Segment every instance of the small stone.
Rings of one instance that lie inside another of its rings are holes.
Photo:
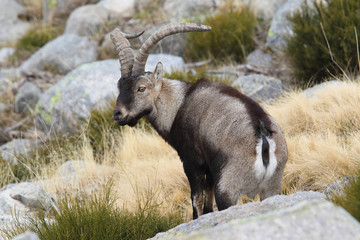
[[[16,236],[13,238],[11,239],[14,240],[40,240],[40,239],[36,233],[30,231],[26,231],[26,232]]]
[[[41,90],[34,84],[30,82],[26,82],[26,83],[22,85],[18,91],[18,92],[15,97],[14,106],[14,112],[16,113],[20,113],[24,112],[27,110],[35,109],[34,108],[41,94]]]
[[[12,90],[12,86],[13,86],[12,82],[7,78],[3,77],[2,78],[0,74],[0,94],[4,94]]]
[[[35,147],[40,145],[42,144],[37,141],[33,140],[21,139],[15,139],[5,144],[0,147],[0,153],[3,160],[10,162],[10,161],[16,164],[18,163],[17,159],[19,155],[29,156],[29,154],[33,151]]]
[[[351,178],[355,178],[355,180],[357,180],[357,176],[347,176],[343,178],[328,185],[325,190],[324,193],[329,197],[333,196],[335,194],[343,194],[343,189],[344,187],[349,186]]]
[[[261,50],[260,49],[256,49],[247,56],[246,60],[247,64],[251,64],[250,65],[262,68],[270,68],[273,66],[272,57],[270,54],[265,53]]]
[[[14,54],[15,53],[15,49],[14,48],[4,47],[6,48],[1,48],[0,51],[0,63],[4,63],[7,62],[8,58]]]
[[[344,84],[344,82],[336,80],[332,80],[330,81],[324,82],[320,84],[318,84],[312,87],[306,89],[301,93],[304,94],[306,96],[310,98],[315,97],[320,93],[332,88],[336,88]]]
[[[134,16],[135,12],[135,0],[128,0],[124,1],[114,0],[101,0],[97,5],[101,6],[107,9],[115,14],[119,18],[131,18]]]
[[[5,104],[1,102],[0,103],[0,114],[8,110],[8,106]]]
[[[232,86],[237,88],[241,91],[246,95],[255,100],[258,101],[270,102],[281,95],[284,89],[282,83],[280,79],[259,74],[250,74],[252,75],[242,76],[233,82]]]
[[[28,182],[25,182],[17,184],[9,189],[11,190],[10,195],[10,196],[14,199],[19,201],[25,206],[30,209],[40,209],[48,211],[54,206],[54,203],[56,205],[55,199],[48,193],[43,189],[36,183]]]

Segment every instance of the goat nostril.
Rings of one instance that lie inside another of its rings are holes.
[[[114,120],[119,119],[120,119],[122,115],[121,111],[114,111],[113,114],[113,118]]]

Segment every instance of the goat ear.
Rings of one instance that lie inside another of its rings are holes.
[[[153,78],[154,84],[155,84],[162,79],[163,73],[163,64],[160,62],[158,62],[155,69],[153,74]]]

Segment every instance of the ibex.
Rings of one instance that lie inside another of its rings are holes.
[[[202,78],[195,83],[188,83],[183,81],[163,78],[163,64],[159,61],[153,73],[145,71],[145,66],[149,53],[156,43],[168,35],[182,32],[201,31],[209,31],[211,27],[192,23],[181,23],[179,24],[170,24],[158,30],[147,39],[139,50],[135,58],[129,43],[127,39],[137,37],[142,34],[126,34],[117,29],[113,30],[111,37],[119,56],[121,67],[121,77],[118,83],[119,94],[113,113],[113,120],[120,125],[134,126],[140,118],[146,117],[159,134],[176,150],[183,164],[184,170],[190,185],[194,219],[203,214],[213,211],[214,196],[219,211],[236,204],[239,197],[246,194],[253,199],[259,192],[261,200],[281,192],[283,172],[287,159],[287,146],[281,131],[276,121],[256,102],[233,88],[223,84],[210,82]]]

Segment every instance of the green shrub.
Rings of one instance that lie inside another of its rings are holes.
[[[307,85],[310,81],[310,85],[320,83],[330,76],[341,74],[340,68],[347,72],[354,73],[359,72],[356,32],[358,37],[360,36],[360,0],[326,0],[325,3],[314,3],[314,8],[305,3],[302,7],[302,11],[299,11],[289,18],[293,26],[294,35],[288,40],[286,52],[290,59],[294,70],[294,74],[299,80],[301,85]],[[328,41],[334,61],[332,61],[327,43]]]
[[[236,8],[228,5],[223,8],[215,15],[207,17],[202,23],[212,27],[211,31],[200,33],[189,33],[185,55],[186,60],[195,61],[211,57],[216,61],[231,61],[242,62],[249,52],[253,51],[255,45],[254,38],[256,23],[256,18],[253,12],[248,8]]]
[[[21,38],[20,38],[16,44],[16,49],[18,49],[32,51],[36,50],[40,48],[48,42],[50,41],[62,33],[62,29],[59,27],[46,26],[42,26],[38,27],[38,26],[28,30],[28,32]]]
[[[359,199],[360,193],[360,182],[359,177],[351,177],[349,181],[349,185],[345,186],[342,194],[337,194],[333,196],[331,200],[338,205],[342,207],[347,211],[355,218],[359,221],[360,221],[360,197]],[[357,176],[360,176],[360,172],[359,170]]]
[[[109,240],[114,239],[146,239],[154,236],[156,233],[168,230],[183,222],[182,216],[178,212],[168,215],[161,215],[156,205],[139,206],[135,213],[131,213],[124,209],[117,207],[115,203],[116,202],[111,191],[111,187],[107,186],[104,191],[98,194],[81,194],[75,197],[66,197],[59,201],[58,211],[54,210],[55,214],[51,222],[43,212],[39,212],[39,216],[28,217],[28,221],[18,221],[9,230],[3,230],[3,232],[9,239],[29,229],[37,233],[40,239],[63,239],[72,240],[85,239],[92,240],[105,239]]]

